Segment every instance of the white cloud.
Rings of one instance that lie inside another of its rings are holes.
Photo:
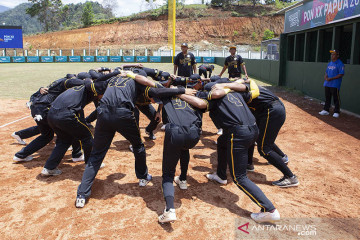
[[[117,0],[119,8],[113,11],[116,16],[128,16],[132,14],[147,10],[151,8],[150,4],[149,4],[144,0]],[[12,8],[22,3],[29,2],[26,0],[1,0],[0,6],[1,5]],[[63,4],[78,3],[83,3],[87,1],[85,0],[62,0]],[[153,7],[157,7],[161,6],[165,4],[166,0],[155,0],[157,1],[153,1]],[[203,1],[199,0],[185,0],[185,4],[199,4]],[[96,2],[102,3],[102,0],[97,0]],[[209,2],[211,0],[205,0],[205,2]]]

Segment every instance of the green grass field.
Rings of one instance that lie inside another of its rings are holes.
[[[93,68],[98,68],[103,66],[113,68],[123,65],[125,63],[10,63],[6,64],[2,63],[0,66],[0,98],[15,99],[27,99],[41,87],[46,86],[53,81],[63,77],[68,73],[76,73],[87,71]],[[173,73],[173,64],[169,63],[144,63],[145,67],[154,68]],[[219,74],[223,66],[216,65],[213,74]],[[261,85],[266,85],[264,82],[256,81]],[[227,77],[227,74],[223,75]]]

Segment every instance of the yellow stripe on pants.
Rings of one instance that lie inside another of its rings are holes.
[[[261,150],[264,155],[267,155],[263,150],[265,136],[266,136],[267,129],[268,125],[269,117],[269,108],[268,110],[268,114],[267,118],[266,125],[263,137],[261,146]]]
[[[264,207],[257,201],[255,197],[254,197],[245,189],[238,183],[236,178],[235,176],[234,165],[233,148],[233,133],[231,136],[231,152],[232,168],[233,178],[236,185],[240,188],[249,196],[255,201],[258,206],[260,206],[264,213],[266,211],[265,207]]]

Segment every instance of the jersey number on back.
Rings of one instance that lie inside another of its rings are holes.
[[[231,93],[228,93],[227,96],[229,102],[233,103],[237,106],[239,106],[237,107],[243,106],[242,102],[236,97]]]

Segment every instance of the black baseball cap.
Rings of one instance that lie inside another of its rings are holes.
[[[335,49],[329,51],[330,53],[334,53],[339,54],[339,50]]]
[[[147,75],[145,71],[141,69],[134,69],[133,71],[134,73],[142,76],[147,77]]]
[[[181,47],[185,46],[183,47],[188,47],[188,44],[187,43],[183,43],[182,42]]]
[[[69,79],[73,77],[76,77],[76,74],[67,74],[66,77],[67,78]]]
[[[167,83],[169,81],[170,75],[168,72],[161,72],[160,76],[158,77],[160,78],[159,82],[163,85]]]
[[[212,86],[213,86],[217,83],[215,82],[211,82],[207,83],[204,87],[204,90],[209,91],[211,91]]]
[[[215,82],[221,79],[221,77],[217,75],[213,75],[215,76],[211,76],[210,79],[211,82]]]
[[[82,79],[82,80],[87,78],[91,78],[91,75],[87,72],[82,72],[78,73],[77,77],[78,79]]]
[[[198,84],[199,81],[201,81],[201,78],[199,74],[192,74],[189,78],[186,85],[187,87],[192,88],[197,84]]]

